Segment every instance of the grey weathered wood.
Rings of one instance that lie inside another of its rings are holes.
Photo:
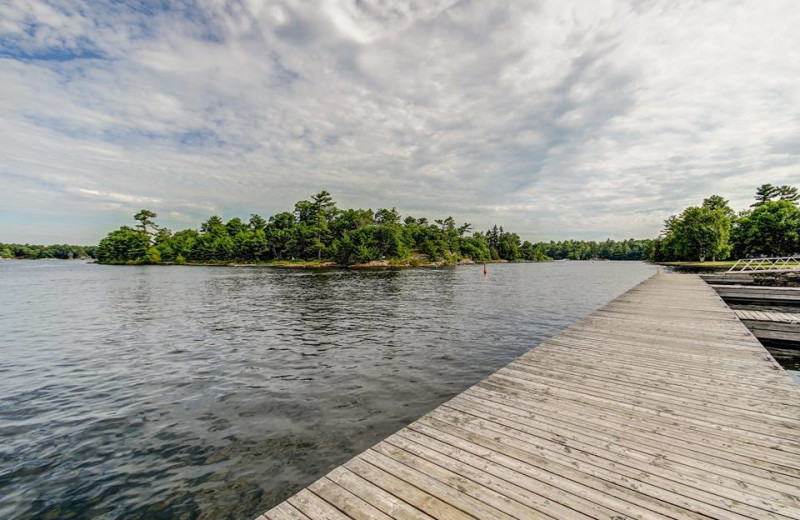
[[[747,303],[757,303],[781,305],[800,305],[800,287],[782,287],[760,286],[732,285],[726,285],[714,284],[712,286],[725,301]]]
[[[750,331],[759,339],[773,340],[795,344],[800,344],[800,313],[789,313],[769,311],[749,310],[734,310],[735,314]]]
[[[258,518],[271,519],[487,519],[617,519],[621,518],[706,519],[800,519],[800,391],[740,320],[786,322],[785,315],[755,311],[731,311],[714,290],[695,275],[658,274],[623,295],[337,469]]]
[[[800,313],[792,312],[759,311],[749,310],[735,310],[736,315],[741,320],[770,321],[777,323],[800,323]]]
[[[715,273],[713,274],[702,274],[699,276],[709,284],[732,285],[753,285],[755,276],[753,273]]]

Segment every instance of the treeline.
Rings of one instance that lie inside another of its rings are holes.
[[[100,263],[249,263],[291,261],[329,261],[344,265],[363,264],[376,261],[413,265],[426,262],[453,263],[466,259],[477,261],[504,260],[547,261],[544,245],[521,240],[518,235],[496,226],[485,232],[473,232],[469,223],[458,225],[452,217],[432,221],[411,216],[402,217],[396,209],[339,209],[328,192],[322,191],[310,199],[297,202],[292,212],[281,212],[266,219],[254,213],[247,221],[237,217],[224,222],[219,216],[212,216],[201,225],[199,230],[187,229],[175,232],[157,225],[155,212],[143,209],[133,217],[138,223],[134,226],[124,226],[108,234],[98,245],[96,255]]]
[[[0,243],[0,258],[13,259],[83,259],[94,258],[95,250],[95,246],[81,246],[64,244],[48,245],[15,244],[13,243]]]
[[[798,203],[800,196],[796,187],[765,184],[757,189],[755,201],[750,207],[737,213],[730,207],[727,200],[717,194],[705,199],[700,206],[686,208],[680,215],[674,215],[666,219],[663,232],[652,244],[647,258],[652,261],[679,261],[684,260],[699,261],[760,256],[784,256],[800,253],[800,209]]]
[[[570,240],[537,244],[542,246],[545,255],[553,259],[587,260],[594,259],[621,260],[645,260],[652,246],[652,240],[640,240],[632,239],[616,241],[610,239],[602,242]]]

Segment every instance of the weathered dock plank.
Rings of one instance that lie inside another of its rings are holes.
[[[694,275],[661,274],[654,276],[332,472],[258,519],[378,519],[382,520],[441,519],[710,519],[800,519],[800,390],[709,285]]]
[[[737,310],[734,310],[735,314],[742,320],[765,321],[780,323],[800,324],[800,313],[792,313],[769,311]]]
[[[769,340],[777,342],[789,348],[796,348],[800,343],[800,313],[790,313],[770,311],[740,310],[733,311],[739,318],[759,340]]]
[[[740,285],[726,285],[713,284],[711,285],[725,301],[739,303],[751,303],[781,305],[800,305],[800,288],[796,287],[782,287],[762,286]]]

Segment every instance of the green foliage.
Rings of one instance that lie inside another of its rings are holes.
[[[711,199],[706,199],[702,207],[689,207],[679,216],[672,216],[666,220],[664,234],[656,242],[650,252],[649,259],[656,261],[695,260],[704,261],[708,259],[714,261],[727,258],[731,250],[730,235],[732,220],[732,212],[727,206],[727,202],[723,205],[706,203]]]
[[[736,253],[742,257],[763,255],[774,256],[782,256],[794,254],[800,252],[800,209],[791,201],[787,199],[774,201],[770,200],[759,205],[751,211],[743,213],[736,223],[733,232]]]
[[[756,192],[756,202],[750,206],[753,207],[757,207],[769,201],[778,194],[778,188],[769,183],[759,186]]]
[[[11,243],[0,243],[0,258],[11,259],[83,259],[94,258],[96,248],[93,246],[81,246],[64,244],[46,245],[19,244]]]
[[[667,219],[661,236],[653,242],[647,256],[650,261],[718,260],[727,258],[732,251],[737,257],[770,256],[782,256],[800,252],[800,209],[796,206],[800,197],[795,186],[763,184],[756,191],[756,200],[751,209],[736,215],[724,198],[714,195],[704,200],[702,206],[688,208],[679,216],[672,216]]]
[[[731,248],[729,243],[731,223],[730,219],[726,216],[721,208],[712,210],[707,207],[690,207],[684,211],[674,230],[676,246],[683,257],[691,259],[696,259],[702,262],[709,258],[713,261],[726,258]]]
[[[354,230],[346,231],[342,239],[338,241],[334,249],[336,252],[336,258],[340,263],[347,264],[351,264],[364,263],[380,259],[380,249],[377,237],[378,226],[370,226],[368,227],[361,227]]]
[[[480,232],[469,234],[471,224],[457,225],[452,217],[435,220],[432,225],[427,219],[408,216],[403,219],[396,208],[339,210],[328,191],[322,191],[309,199],[296,202],[293,212],[278,213],[267,220],[254,213],[247,222],[237,217],[224,221],[218,216],[212,216],[201,224],[199,231],[189,229],[173,233],[155,223],[155,213],[145,209],[133,216],[139,223],[136,228],[124,227],[111,233],[101,241],[99,261],[106,263],[207,263],[313,261],[331,260],[345,265],[384,261],[391,265],[431,262],[455,262],[467,257],[478,262],[494,258],[508,260],[546,260],[545,246],[521,242],[519,236],[496,226],[485,234]]]
[[[505,232],[502,226],[495,225],[492,229],[488,230],[485,235],[488,242],[489,251],[492,260],[504,260],[513,261],[521,259],[520,249],[521,245],[520,237],[516,233]]]
[[[148,251],[146,255],[146,263],[155,264],[159,264],[162,260],[161,253],[157,247],[151,247]]]
[[[800,195],[797,188],[792,186],[785,185],[778,187],[778,192],[779,200],[786,201],[791,203],[796,204],[800,201]]]
[[[514,233],[504,233],[499,237],[497,250],[499,256],[501,259],[512,260],[518,260],[520,257],[520,251],[521,241],[519,236]]]
[[[702,207],[713,211],[720,210],[725,217],[731,221],[735,220],[735,213],[729,205],[729,201],[718,195],[713,195],[703,200]]]
[[[195,230],[188,229],[179,231],[171,235],[168,243],[174,254],[177,262],[177,257],[183,257],[185,259],[191,257],[196,248],[200,238],[200,234]]]
[[[800,195],[796,187],[787,185],[777,186],[768,183],[760,186],[757,190],[755,199],[757,201],[750,207],[758,207],[768,202],[772,201],[777,197],[778,200],[783,200],[795,204],[800,200]]]
[[[537,244],[533,245],[542,249],[542,253],[548,257],[555,259],[588,260],[595,259],[618,260],[643,260],[647,258],[647,253],[652,244],[652,240],[639,240],[631,239],[619,241],[609,239],[603,242],[570,240]]]
[[[461,239],[460,248],[460,252],[463,257],[478,261],[489,261],[492,259],[488,240],[484,234],[479,232],[470,237],[465,237]]]
[[[528,241],[524,241],[520,247],[519,251],[521,258],[527,261],[541,262],[549,260],[549,258],[546,254],[546,247],[543,243],[533,244]]]
[[[138,221],[140,229],[143,233],[148,233],[150,232],[149,228],[155,232],[158,228],[155,224],[153,219],[157,218],[157,214],[151,211],[146,209],[141,209],[138,213],[134,215],[134,219]]]
[[[118,230],[110,232],[105,238],[101,240],[97,248],[96,255],[97,260],[101,263],[138,263],[143,261],[146,254],[150,247],[150,237],[148,233],[142,230],[133,228],[126,226],[122,226]]]
[[[259,230],[263,231],[267,225],[267,221],[257,214],[252,214],[249,221],[250,229],[255,232]]]

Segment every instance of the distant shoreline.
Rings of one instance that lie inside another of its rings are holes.
[[[401,261],[395,260],[382,260],[359,264],[342,264],[330,261],[288,261],[251,263],[241,262],[191,262],[129,263],[116,262],[103,263],[90,258],[67,259],[53,258],[0,258],[0,260],[15,261],[80,261],[90,264],[125,267],[148,266],[220,267],[290,269],[351,269],[360,270],[383,269],[439,268],[472,265],[481,265],[484,261],[474,261],[470,259],[462,259],[456,262],[439,261],[435,262],[412,260]],[[564,262],[640,262],[651,263],[644,260],[614,260],[601,258],[580,260],[571,259],[545,260],[539,261],[519,259],[510,261],[502,259],[485,261],[486,264],[530,264]]]

